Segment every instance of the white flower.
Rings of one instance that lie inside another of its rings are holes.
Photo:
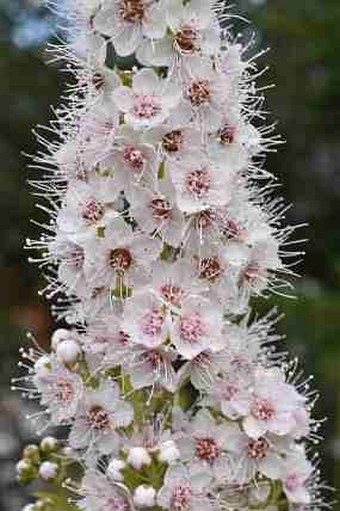
[[[262,437],[255,439],[251,438],[241,431],[237,423],[229,423],[226,427],[226,432],[228,440],[228,451],[232,454],[231,465],[231,469],[225,480],[230,484],[246,484],[255,478],[258,472],[271,479],[276,480],[282,477],[284,460],[281,455],[287,452],[289,443],[281,445],[274,438],[266,437]]]
[[[58,263],[58,276],[59,280],[69,293],[80,296],[84,295],[86,291],[86,277],[84,271],[84,266],[86,254],[84,249],[81,245],[73,240],[71,235],[58,230],[56,237],[53,242],[49,245],[49,252],[53,260]]]
[[[172,67],[178,58],[185,61],[185,59],[199,54],[208,56],[218,53],[220,45],[220,30],[217,21],[214,16],[211,2],[204,0],[193,0],[183,6],[180,0],[167,0],[164,14],[168,27],[168,31],[166,37],[156,41],[150,41],[146,39],[137,52],[137,57],[140,62],[147,65]]]
[[[154,236],[159,236],[163,242],[174,247],[179,247],[184,236],[184,216],[177,206],[173,187],[169,179],[164,179],[159,182],[158,190],[146,190],[134,195],[131,205],[131,214],[138,224],[141,230],[147,234],[151,234]]]
[[[130,202],[134,201],[135,195],[138,199],[140,189],[154,189],[155,182],[159,166],[159,161],[157,155],[153,146],[143,141],[139,132],[134,130],[130,127],[123,125],[118,132],[113,145],[112,157],[107,160],[106,165],[109,171],[113,167],[113,175],[117,189],[122,190]]]
[[[188,69],[184,78],[182,96],[182,100],[174,115],[178,122],[185,123],[192,120],[202,127],[205,132],[209,132],[218,128],[221,124],[224,114],[224,105],[228,96],[228,82],[225,76],[218,70],[214,68],[210,59],[194,57],[190,61],[188,65]]]
[[[234,182],[232,169],[226,167],[219,162],[215,161],[200,153],[196,153],[179,160],[169,162],[170,175],[176,191],[178,208],[185,213],[190,214],[196,213],[216,207],[225,206],[230,199],[233,191]]]
[[[134,447],[130,449],[129,450],[127,460],[128,463],[136,470],[141,470],[143,466],[148,466],[150,465],[152,461],[146,449],[142,447]]]
[[[196,415],[188,424],[183,434],[178,436],[177,443],[181,456],[181,460],[186,461],[197,466],[203,471],[211,472],[212,476],[229,471],[229,463],[226,454],[229,441],[228,436],[229,429],[223,424],[217,425],[210,413],[207,409],[202,409]]]
[[[154,239],[149,239],[137,232],[133,232],[131,228],[120,218],[113,218],[106,228],[104,237],[95,244],[88,245],[88,259],[85,268],[86,274],[90,282],[93,282],[95,287],[103,286],[110,286],[120,292],[120,287],[123,282],[127,286],[132,286],[140,281],[149,264],[157,258],[160,250],[160,242]]]
[[[296,445],[294,450],[286,457],[284,464],[284,473],[282,478],[284,491],[289,501],[293,504],[308,505],[311,501],[311,495],[308,489],[308,484],[306,484],[313,473],[313,466],[309,460],[306,457],[303,447]]]
[[[173,319],[173,325],[171,335],[171,340],[178,352],[184,359],[191,360],[199,354],[209,349],[216,352],[222,349],[224,342],[221,334],[222,330],[222,313],[218,306],[201,299],[190,299],[185,302],[178,316]]]
[[[159,490],[157,498],[157,504],[163,508],[172,511],[212,511],[214,507],[207,495],[210,481],[209,476],[205,473],[194,471],[191,472],[181,464],[175,464],[168,469],[164,479],[164,486]]]
[[[39,471],[39,476],[45,481],[50,481],[56,478],[56,477],[58,473],[59,467],[56,463],[48,461],[44,461],[40,466]]]
[[[246,433],[252,438],[257,439],[261,437],[268,432],[278,435],[296,435],[297,422],[295,415],[298,410],[304,409],[306,400],[304,396],[298,393],[294,386],[285,382],[283,371],[277,368],[265,369],[258,368],[255,374],[253,389],[249,402],[247,415],[243,421],[243,426]]]
[[[158,39],[164,36],[166,29],[166,24],[164,16],[164,9],[163,2],[140,0],[113,0],[99,10],[94,20],[94,25],[96,29],[110,38],[118,55],[123,57],[130,55],[136,51],[141,44],[145,36],[151,39]]]
[[[133,499],[136,506],[142,508],[149,508],[155,506],[156,498],[156,491],[153,487],[144,485],[143,485],[136,487]]]
[[[126,86],[122,86],[114,90],[113,95],[113,99],[117,107],[121,111],[125,113],[124,117],[126,124],[136,129],[152,128],[163,123],[169,116],[172,109],[177,106],[180,96],[180,91],[177,84],[161,80],[153,70],[149,69],[142,69],[136,73],[133,79],[132,88]]]
[[[217,376],[223,366],[226,362],[226,358],[223,352],[219,352],[214,353],[208,349],[207,349],[185,363],[180,369],[178,374],[180,381],[184,381],[189,378],[193,386],[198,390],[204,390],[206,391],[215,385]]]
[[[77,181],[69,187],[63,206],[58,215],[57,223],[62,232],[73,236],[72,240],[76,242],[81,240],[86,236],[96,236],[98,229],[105,227],[107,220],[107,214],[112,214],[112,206],[107,206],[108,201],[111,204],[117,199],[119,191],[114,189],[111,195],[110,188],[111,178],[105,178],[101,179],[97,177],[86,183]]]
[[[131,404],[120,399],[118,385],[110,381],[106,381],[101,384],[98,390],[91,391],[87,391],[83,399],[70,433],[69,440],[70,447],[103,454],[111,454],[117,452],[120,444],[120,438],[116,429],[123,428],[129,425],[133,419],[133,410]]]
[[[205,290],[204,286],[196,279],[195,273],[190,264],[183,258],[171,263],[159,262],[152,268],[152,282],[150,286],[151,292],[155,294],[167,308],[174,312],[178,312],[186,301],[191,298],[201,296]]]
[[[221,412],[227,417],[234,419],[242,416],[242,411],[247,410],[249,399],[249,392],[241,379],[239,380],[231,375],[226,378],[218,378],[214,383],[210,385],[210,389],[213,393],[215,400],[213,401],[215,405],[220,406]]]
[[[160,348],[152,349],[139,347],[135,346],[133,352],[127,365],[126,370],[130,377],[133,388],[137,390],[142,388],[149,387],[157,388],[162,387],[166,389],[170,392],[174,392],[176,390],[177,376],[172,364],[172,361],[176,358],[175,355]]]
[[[92,469],[88,469],[82,481],[80,493],[85,497],[76,503],[82,511],[88,511],[105,510],[116,511],[133,511],[134,507],[132,502],[132,498],[128,489],[123,485],[111,480],[105,475]]]
[[[84,390],[82,380],[79,375],[60,365],[55,358],[51,356],[49,363],[49,371],[43,380],[36,381],[37,387],[41,394],[41,404],[46,407],[51,416],[51,420],[55,424],[69,423],[77,413],[78,407],[82,399]]]
[[[155,349],[165,343],[169,336],[170,320],[169,314],[165,311],[160,300],[150,293],[141,293],[137,294],[132,298],[127,301],[124,311],[124,317],[122,325],[122,329],[128,334],[133,342],[144,346],[150,349]]]
[[[202,134],[195,124],[176,122],[176,119],[171,115],[167,122],[146,131],[143,135],[145,142],[153,145],[162,156],[170,159],[182,157],[191,153],[193,147],[199,147],[202,141]]]

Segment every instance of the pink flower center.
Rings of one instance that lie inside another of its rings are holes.
[[[103,88],[105,84],[105,78],[103,74],[98,72],[95,72],[92,77],[92,83],[95,88],[97,91],[101,91]]]
[[[123,346],[128,344],[130,341],[130,336],[123,331],[120,331],[118,334],[117,339],[117,343]]]
[[[183,143],[184,136],[181,130],[173,130],[164,136],[162,140],[162,146],[165,151],[170,153],[174,153],[178,152],[181,148]]]
[[[128,501],[125,497],[121,496],[112,496],[114,497],[109,497],[106,501],[103,507],[103,511],[130,511],[131,507]]]
[[[235,136],[236,128],[228,125],[226,125],[219,129],[218,134],[219,140],[222,145],[227,145],[232,144],[235,138]]]
[[[98,431],[102,431],[107,429],[110,425],[110,419],[108,413],[100,406],[94,406],[89,410],[88,410],[86,415],[87,419],[88,422],[91,427]]]
[[[257,440],[251,440],[248,442],[247,451],[247,457],[252,460],[260,460],[264,459],[267,455],[267,452],[269,448],[269,445],[266,439],[262,438],[261,438]]]
[[[112,269],[117,270],[121,270],[123,271],[129,269],[132,264],[133,260],[132,256],[129,250],[124,248],[118,248],[110,250],[109,255],[109,265]]]
[[[244,278],[247,282],[251,283],[255,281],[258,277],[260,272],[260,267],[258,263],[254,261],[248,264],[244,271]]]
[[[160,309],[154,309],[153,311],[143,317],[141,321],[141,329],[143,333],[147,336],[153,337],[159,335],[161,333],[164,322],[164,315]]]
[[[202,106],[202,105],[210,103],[211,97],[211,85],[209,79],[199,79],[192,82],[187,90],[187,94],[190,101],[193,106],[198,107]]]
[[[199,277],[213,283],[219,278],[222,273],[222,269],[218,260],[216,257],[211,257],[207,258],[201,258],[199,266]]]
[[[86,222],[90,223],[94,223],[102,219],[105,212],[105,208],[103,204],[99,202],[94,198],[90,198],[80,206],[80,215]]]
[[[196,441],[196,455],[200,460],[205,461],[212,462],[216,460],[220,455],[220,449],[217,443],[214,439],[208,438],[201,438]]]
[[[291,473],[287,475],[284,481],[284,485],[287,490],[292,492],[298,489],[301,485],[301,481],[297,474],[295,473]]]
[[[152,213],[152,217],[156,220],[166,220],[170,219],[172,215],[172,211],[171,204],[166,199],[160,198],[153,198],[149,203],[149,209],[150,209]]]
[[[198,313],[194,313],[186,316],[183,316],[180,320],[180,335],[182,339],[186,342],[190,343],[194,343],[198,342],[205,332],[204,326],[201,318]]]
[[[119,7],[119,13],[121,18],[125,21],[129,23],[138,23],[142,22],[145,15],[145,8],[143,0],[122,0]]]
[[[274,417],[275,413],[275,407],[272,401],[265,399],[255,399],[252,404],[251,407],[251,414],[257,419],[262,421],[266,421],[270,420]]]
[[[225,382],[221,385],[221,389],[220,390],[222,399],[226,401],[230,401],[237,395],[238,391],[238,387],[230,383]]]
[[[62,378],[53,384],[53,393],[56,399],[59,401],[68,403],[69,402],[74,398],[74,389],[71,383],[66,379]]]
[[[171,503],[171,508],[175,511],[189,511],[191,507],[192,495],[192,491],[189,485],[182,484],[177,486],[173,488]]]
[[[192,362],[193,362],[195,366],[200,368],[207,369],[210,367],[211,361],[209,354],[204,352],[202,353],[201,353],[194,358]]]
[[[199,229],[206,229],[212,225],[215,219],[215,213],[211,210],[206,210],[204,211],[199,213],[197,219],[197,225]]]
[[[160,110],[160,105],[156,103],[155,98],[149,95],[135,96],[133,108],[134,115],[140,119],[150,119],[156,115]]]
[[[163,285],[160,289],[161,294],[165,301],[174,306],[175,306],[179,307],[182,299],[183,293],[182,289],[178,286],[172,284]]]
[[[152,370],[156,370],[160,368],[164,361],[163,355],[159,352],[157,351],[151,350],[145,354],[145,360],[150,366]]]
[[[173,42],[174,42],[174,46],[180,53],[185,54],[191,54],[195,53],[200,50],[199,41],[199,31],[192,26],[188,25],[183,25],[177,32],[174,37]]]
[[[131,145],[128,145],[124,148],[123,153],[123,158],[126,163],[130,166],[132,170],[138,172],[138,173],[142,172],[143,169],[145,164],[145,159],[141,151],[135,148]]]
[[[186,175],[186,187],[188,191],[197,198],[199,199],[207,195],[210,189],[211,185],[211,178],[208,169],[197,169],[199,170],[194,170],[190,172]]]

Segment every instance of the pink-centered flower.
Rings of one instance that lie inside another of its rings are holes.
[[[177,106],[180,98],[180,91],[175,83],[168,82],[164,83],[152,69],[143,69],[134,74],[132,87],[122,86],[114,90],[113,95],[113,100],[119,110],[124,113],[124,118],[127,125],[137,129],[147,129],[161,124],[167,120],[170,115],[172,109]]]

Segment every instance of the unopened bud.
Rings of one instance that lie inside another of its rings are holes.
[[[136,470],[140,470],[143,466],[147,466],[151,464],[151,459],[146,449],[141,447],[136,447],[130,449],[127,460],[130,465]]]
[[[156,494],[156,490],[152,487],[143,485],[136,488],[133,499],[136,506],[142,508],[150,508],[155,506]]]
[[[51,341],[51,347],[53,351],[56,351],[59,344],[61,342],[68,340],[72,337],[72,333],[68,330],[64,329],[58,329],[52,334]]]
[[[50,481],[54,480],[57,476],[59,468],[57,464],[49,461],[45,461],[47,462],[42,463],[39,469],[39,476],[45,481]]]
[[[23,458],[31,461],[34,463],[39,463],[40,459],[40,451],[38,446],[34,444],[30,444],[25,447],[23,453]]]
[[[40,448],[43,453],[47,454],[55,452],[59,449],[59,443],[57,439],[51,436],[50,436],[43,438],[40,444]]]
[[[56,354],[59,362],[65,365],[70,365],[74,364],[77,360],[80,354],[80,349],[79,345],[76,341],[72,340],[66,340],[59,343],[56,350]]]

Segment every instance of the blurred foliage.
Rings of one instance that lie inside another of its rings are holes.
[[[328,439],[324,447],[328,474],[334,485],[340,486],[340,356],[340,296],[339,292],[340,270],[340,64],[340,0],[237,0],[234,4],[256,25],[235,21],[248,39],[256,29],[259,47],[270,47],[271,51],[261,60],[272,65],[264,83],[276,82],[276,88],[268,91],[268,107],[279,120],[279,129],[288,143],[268,159],[268,166],[282,181],[282,193],[294,206],[287,217],[290,222],[308,222],[310,227],[301,229],[300,236],[309,238],[305,262],[297,269],[304,275],[299,284],[299,300],[279,300],[279,306],[287,315],[278,327],[288,336],[290,348],[299,355],[304,366],[316,376],[317,386],[321,388],[320,414],[330,415],[323,431]],[[33,198],[29,195],[26,180],[29,176],[26,159],[20,152],[31,154],[37,149],[30,130],[34,125],[46,123],[50,114],[50,105],[58,102],[63,78],[56,69],[45,65],[46,56],[43,50],[51,22],[39,0],[0,0],[0,102],[0,151],[1,155],[0,218],[1,242],[0,263],[0,383],[7,385],[9,374],[15,371],[16,351],[26,327],[36,329],[39,342],[44,343],[51,325],[47,306],[37,295],[39,280],[37,269],[27,265],[22,245],[26,235],[35,236],[28,219],[36,216]],[[7,509],[0,497],[0,509]]]

